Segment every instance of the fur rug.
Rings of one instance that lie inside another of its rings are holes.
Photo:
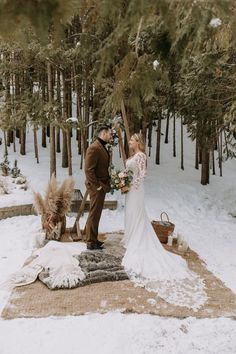
[[[85,277],[81,279],[78,278],[74,285],[71,286],[70,282],[62,282],[56,285],[49,271],[47,270],[42,271],[39,275],[39,279],[50,289],[53,290],[61,288],[71,288],[88,285],[94,283],[102,282],[107,281],[115,281],[128,279],[128,277],[121,265],[121,258],[105,253],[101,251],[87,251],[89,252],[84,252],[80,255],[75,257],[79,262],[80,267]]]
[[[12,274],[4,285],[6,287],[19,287],[33,283],[38,277],[50,290],[59,289],[68,289],[95,283],[107,281],[115,281],[129,279],[121,263],[124,250],[120,242],[122,237],[119,235],[111,235],[104,243],[104,250],[85,251],[86,244],[64,243],[53,241],[49,241],[44,247],[40,248],[33,252],[29,260],[25,264],[22,269]]]

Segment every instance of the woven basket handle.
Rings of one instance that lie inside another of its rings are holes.
[[[162,212],[160,216],[162,222],[163,220],[162,219],[162,215],[165,214],[168,222],[170,222],[169,219],[168,214],[166,212]]]

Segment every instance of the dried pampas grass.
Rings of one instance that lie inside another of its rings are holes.
[[[37,213],[41,215],[42,219],[42,226],[46,233],[46,239],[58,239],[62,236],[65,231],[66,227],[66,220],[65,215],[70,209],[71,204],[74,192],[75,181],[71,177],[64,180],[59,187],[58,184],[54,175],[53,175],[48,183],[48,184],[44,200],[40,193],[34,193],[34,207]]]
[[[40,193],[36,192],[34,192],[34,207],[37,213],[37,214],[42,215],[46,213],[46,208],[45,203]]]
[[[72,178],[66,178],[59,187],[54,174],[48,183],[48,184],[44,200],[40,193],[34,191],[34,206],[37,213],[41,215],[45,214],[55,214],[63,216],[69,211],[73,196],[75,183]]]

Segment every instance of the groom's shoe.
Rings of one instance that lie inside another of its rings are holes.
[[[100,247],[97,243],[91,243],[93,244],[89,243],[87,245],[87,249],[90,250],[102,250],[103,249],[101,245]]]
[[[105,246],[104,245],[104,242],[102,242],[98,240],[97,241],[97,245],[101,247]]]

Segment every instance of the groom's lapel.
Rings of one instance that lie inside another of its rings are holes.
[[[104,147],[102,145],[97,139],[96,142],[97,146],[103,155],[106,160],[109,160],[109,156],[108,152],[106,152]]]

